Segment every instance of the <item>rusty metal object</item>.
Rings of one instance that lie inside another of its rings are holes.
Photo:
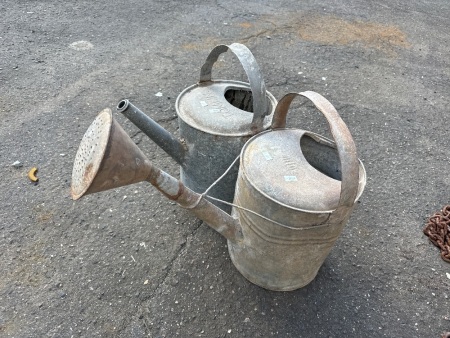
[[[168,174],[153,166],[120,126],[112,117],[110,109],[102,111],[89,128],[82,140],[75,161],[72,178],[72,195],[75,200],[84,195],[142,181],[148,181],[167,197],[192,212],[214,229],[227,238],[230,255],[235,266],[250,281],[267,289],[281,291],[293,290],[307,284],[313,279],[341,232],[354,206],[355,201],[362,194],[366,181],[365,167],[357,159],[355,146],[348,130],[331,104],[317,93],[305,92],[297,94],[288,94],[281,100],[272,129],[256,135],[247,142],[242,151],[233,212],[231,216],[207,200],[205,195],[196,193]],[[310,99],[327,119],[336,143],[312,132],[294,129],[285,129],[285,117],[291,101],[296,95]]]
[[[201,69],[199,82],[185,89],[178,97],[176,101],[176,109],[179,123],[180,141],[174,137],[155,122],[126,100],[120,102],[117,109],[122,113],[180,164],[181,168],[181,181],[189,188],[199,193],[203,193],[228,167],[239,154],[246,141],[255,134],[270,127],[273,114],[277,102],[273,95],[266,90],[263,78],[259,67],[254,57],[248,48],[241,44],[235,43],[228,45],[217,45],[210,53]],[[220,55],[230,50],[242,64],[250,83],[228,80],[211,80],[212,67]],[[209,195],[228,202],[232,202],[234,195],[238,166],[235,166],[219,183],[210,190]],[[227,205],[220,203],[218,206],[230,213],[231,208]]]
[[[229,240],[233,242],[240,242],[242,237],[239,226],[235,220],[222,210],[213,206],[199,194],[195,193],[173,177],[158,168],[154,167],[146,157],[116,121],[112,117],[110,108],[101,111],[84,135],[77,152],[72,173],[71,193],[74,200],[86,195],[144,181],[148,181],[167,197],[176,202],[181,206],[188,209]]]
[[[440,255],[443,260],[450,263],[450,205],[447,205],[430,217],[426,225],[423,230],[424,234],[429,237],[429,239],[433,244],[439,248],[441,252]]]
[[[234,203],[259,214],[250,213],[237,207],[233,208],[233,216],[239,219],[244,237],[244,247],[229,242],[229,252],[235,266],[250,281],[267,289],[283,291],[293,290],[304,286],[313,280],[323,262],[329,253],[348,219],[356,201],[362,194],[366,181],[366,176],[363,164],[357,160],[356,149],[350,133],[332,105],[319,94],[310,92],[288,94],[280,100],[275,112],[272,129],[255,136],[243,147]],[[335,143],[315,133],[297,129],[285,129],[287,111],[293,99],[299,95],[310,100],[327,118]]]

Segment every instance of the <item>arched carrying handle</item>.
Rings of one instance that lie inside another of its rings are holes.
[[[358,192],[359,184],[359,161],[357,157],[356,147],[352,137],[348,128],[332,104],[320,94],[312,91],[306,91],[306,92],[286,94],[279,102],[275,110],[271,129],[285,128],[286,124],[286,117],[291,103],[295,97],[300,96],[304,97],[310,100],[316,107],[326,118],[330,128],[331,133],[335,141],[341,165],[341,172],[342,176],[341,183],[341,192],[338,206],[334,212],[343,211],[353,206]]]
[[[253,117],[252,124],[256,129],[261,130],[263,125],[264,118],[268,113],[268,108],[265,84],[259,67],[251,51],[244,45],[238,43],[234,43],[230,45],[218,45],[211,51],[201,69],[200,78],[199,83],[211,81],[211,74],[213,65],[221,54],[231,50],[239,60],[243,67],[249,80],[251,90],[253,97]]]

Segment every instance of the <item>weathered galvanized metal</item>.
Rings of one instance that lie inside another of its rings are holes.
[[[290,93],[280,101],[275,112],[271,130],[260,133],[249,140],[243,147],[232,216],[205,200],[204,195],[196,193],[174,178],[152,165],[145,156],[113,119],[109,110],[102,111],[90,127],[83,138],[75,160],[72,179],[72,195],[75,200],[83,195],[147,180],[165,195],[193,213],[227,238],[231,258],[238,270],[251,282],[271,290],[285,291],[299,288],[307,284],[314,278],[348,219],[356,201],[362,193],[366,182],[366,175],[363,165],[357,158],[356,149],[349,131],[334,108],[325,98],[314,92]],[[335,142],[331,141],[317,134],[302,130],[285,128],[286,116],[291,102],[297,95],[311,100],[327,119]]]
[[[181,167],[181,181],[188,187],[197,192],[202,193],[215,181],[221,176],[239,154],[243,146],[248,139],[259,132],[269,128],[277,102],[273,95],[266,90],[263,78],[256,60],[248,48],[242,44],[234,43],[228,46],[224,45],[216,46],[210,53],[201,69],[199,82],[185,89],[178,97],[176,101],[176,108],[179,124],[180,140],[178,140],[127,100],[120,101],[117,109],[122,113],[178,162]],[[249,79],[249,83],[229,80],[212,80],[211,76],[212,68],[220,55],[229,50],[236,55],[243,67]],[[236,164],[223,179],[209,191],[209,195],[232,203],[238,169]],[[230,213],[231,206],[220,203],[218,206]]]
[[[242,151],[234,204],[252,210],[254,214],[240,208],[233,208],[233,216],[238,219],[245,239],[244,245],[229,241],[229,252],[235,266],[248,280],[267,289],[284,291],[297,289],[304,286],[313,280],[347,221],[357,199],[362,194],[366,181],[366,175],[362,163],[358,160],[354,143],[349,130],[332,105],[319,94],[312,92],[286,94],[279,102],[275,112],[271,130],[256,135],[245,145]],[[311,100],[327,119],[335,143],[315,133],[298,129],[286,129],[286,116],[291,102],[297,95]]]
[[[240,241],[242,237],[236,220],[222,210],[214,206],[200,195],[187,188],[180,182],[168,174],[151,164],[151,163],[118,123],[114,120],[110,109],[104,109],[97,116],[84,135],[77,152],[73,168],[71,190],[72,197],[75,201],[85,195],[144,181],[148,181],[167,197],[193,212],[198,217],[206,222],[230,241]]]

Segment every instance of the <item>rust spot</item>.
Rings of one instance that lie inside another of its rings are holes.
[[[407,48],[411,45],[407,42],[406,35],[398,27],[391,25],[385,25],[373,22],[357,21],[348,21],[332,16],[311,16],[302,18],[298,26],[298,34],[301,39],[305,40],[334,45],[341,45],[362,44],[364,47],[378,49],[389,53],[393,52],[393,47],[400,47]]]
[[[177,201],[180,196],[182,195],[185,190],[185,186],[179,181],[179,187],[177,195],[173,196],[173,200]]]
[[[185,190],[185,186],[180,182],[178,182],[178,189],[177,194],[173,195],[169,194],[158,186],[155,187],[165,196],[169,199],[173,201],[177,201],[181,195],[182,195]]]
[[[163,175],[164,175],[162,171],[156,168],[152,167],[152,171],[151,169],[149,173],[145,180],[152,184],[155,188],[156,188],[165,196],[169,199],[172,200],[176,201],[184,191],[184,185],[180,182],[178,182],[178,190],[176,194],[174,195],[169,194],[164,188],[159,185],[162,183],[158,183],[158,179]]]
[[[83,174],[83,181],[86,185],[87,184],[90,182],[93,170],[93,163],[89,163],[86,167],[86,168]]]
[[[149,174],[146,179],[146,181],[147,181],[156,187],[158,185],[157,183],[157,179],[160,174],[160,170],[152,166],[152,168],[149,173]]]
[[[346,46],[354,45],[378,50],[390,56],[395,56],[398,48],[409,48],[410,44],[408,43],[406,34],[397,26],[375,22],[358,20],[347,20],[331,15],[320,15],[301,12],[293,12],[291,13],[282,13],[274,15],[269,15],[261,16],[258,20],[252,21],[250,26],[240,32],[241,36],[239,42],[246,44],[255,39],[262,38],[267,36],[288,35],[295,35],[298,39],[330,45],[342,45]],[[286,42],[289,44],[295,42]]]

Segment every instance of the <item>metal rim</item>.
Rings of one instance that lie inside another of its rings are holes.
[[[91,124],[85,133],[80,144],[75,157],[72,175],[71,194],[73,199],[76,200],[80,198],[89,188],[92,182],[92,178],[94,178],[98,172],[106,150],[111,131],[112,123],[113,122],[111,109],[107,108],[100,112]],[[91,145],[95,143],[95,147]]]
[[[244,162],[243,164],[244,153],[251,142],[258,137],[260,137],[267,133],[272,132],[276,130],[271,129],[262,132],[250,138],[244,146],[241,151],[240,158],[240,174],[242,173],[245,177],[245,178],[252,186],[255,189],[265,197],[271,201],[276,203],[283,207],[287,208],[291,210],[315,214],[323,214],[327,213],[331,214],[338,209],[335,209],[319,211],[320,210],[311,210],[299,208],[294,207],[283,203],[277,200],[260,189],[255,184],[249,177],[246,173],[246,167]],[[364,190],[366,183],[366,171],[364,166],[360,159],[358,159],[359,167],[360,171],[362,174],[359,178],[359,186],[358,188],[359,192],[356,197],[354,202],[357,202],[361,196]],[[307,132],[307,133],[318,137],[331,142],[334,143],[334,142],[318,134],[311,132]],[[296,128],[280,128],[275,131],[286,130],[299,130]],[[291,228],[296,230],[296,228]]]
[[[188,92],[197,87],[200,87],[201,85],[197,83],[190,86],[184,89],[178,96],[175,103],[175,107],[178,118],[191,127],[195,129],[209,134],[227,137],[234,137],[251,136],[255,134],[255,132],[251,130],[245,131],[247,132],[225,134],[212,131],[198,126],[194,126],[185,119],[187,118],[183,118],[183,113],[180,113],[180,102],[182,99]],[[272,108],[271,109],[269,114],[265,116],[264,121],[263,128],[264,130],[269,128],[272,122],[272,118],[276,107],[278,102],[274,96],[268,91],[266,91],[266,97],[270,103],[268,105],[268,109]],[[229,84],[230,86],[237,85],[245,86],[246,88],[250,89],[249,84],[244,82],[231,80],[222,80],[221,79],[210,81],[214,83],[217,82]]]

